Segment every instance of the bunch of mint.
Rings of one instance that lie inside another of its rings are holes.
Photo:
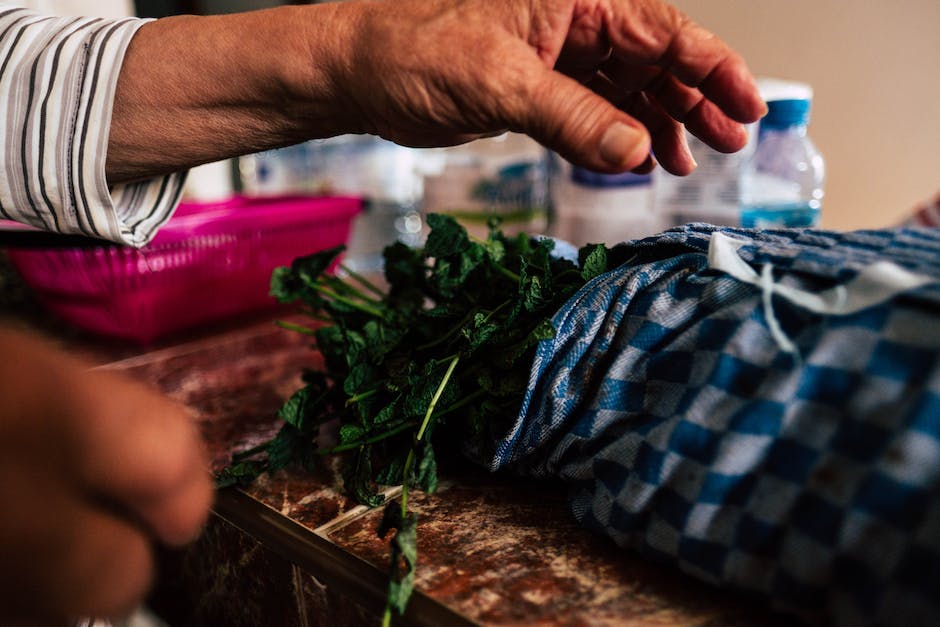
[[[271,472],[292,464],[311,469],[322,455],[346,453],[345,487],[360,503],[375,507],[383,502],[375,485],[402,485],[401,500],[387,504],[378,532],[383,538],[392,528],[390,585],[385,620],[389,622],[392,610],[403,613],[412,590],[416,557],[416,518],[406,507],[410,488],[433,492],[437,483],[437,457],[442,448],[455,446],[484,459],[502,427],[517,417],[537,343],[554,336],[551,318],[584,283],[623,261],[624,249],[592,244],[580,249],[578,263],[553,255],[554,240],[525,235],[505,236],[493,222],[486,240],[473,239],[451,216],[427,215],[430,233],[422,250],[396,243],[384,250],[386,291],[346,268],[345,281],[328,272],[342,252],[342,246],[301,258],[273,272],[271,294],[284,303],[300,303],[313,322],[310,327],[281,324],[314,337],[326,369],[304,372],[304,384],[277,413],[285,423],[272,441],[240,454],[218,477],[219,486],[247,483],[262,472]],[[330,448],[318,448],[319,426],[335,421],[339,423],[339,444]]]

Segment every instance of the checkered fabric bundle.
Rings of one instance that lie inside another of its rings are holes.
[[[573,514],[586,526],[709,582],[764,594],[779,608],[840,625],[940,625],[940,230],[918,229],[846,233],[815,231],[751,231],[690,225],[632,244],[635,255],[629,263],[592,281],[555,316],[558,337],[539,346],[521,416],[499,444],[492,468],[512,467],[534,476],[557,476],[570,484]],[[709,267],[709,248],[718,232],[737,241],[739,259],[779,287],[812,294],[837,292],[874,266],[887,264],[922,278],[921,284],[853,312],[817,313],[781,295]]]

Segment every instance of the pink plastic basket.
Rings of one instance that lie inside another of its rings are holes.
[[[255,199],[237,197],[229,201],[215,204],[183,203],[150,244],[140,249],[110,245],[82,248],[8,250],[8,257],[48,310],[79,327],[99,334],[146,343],[166,334],[235,315],[277,306],[268,293],[271,272],[277,266],[289,264],[294,258],[347,242],[352,220],[362,207],[358,198],[332,197],[286,197]]]

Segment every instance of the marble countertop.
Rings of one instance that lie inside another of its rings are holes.
[[[419,518],[419,552],[415,594],[402,624],[573,625],[769,625],[781,620],[747,599],[721,591],[654,564],[578,527],[568,511],[562,486],[492,475],[459,463],[445,474],[435,495],[415,494],[409,503]],[[382,608],[388,555],[386,543],[374,534],[381,511],[364,508],[343,494],[338,466],[334,459],[314,473],[290,470],[259,478],[245,490],[228,489],[219,493],[213,519],[202,539],[183,554],[170,555],[164,567],[165,596],[173,596],[172,618],[187,624],[296,624],[301,625],[376,624]],[[101,365],[149,382],[189,406],[205,437],[215,470],[225,466],[232,453],[259,444],[277,431],[276,409],[300,384],[300,370],[319,366],[318,357],[306,337],[276,327],[267,320],[129,356]]]

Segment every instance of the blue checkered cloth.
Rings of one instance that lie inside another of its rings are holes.
[[[706,581],[763,594],[778,608],[839,625],[940,625],[940,230],[907,229],[852,233],[721,229],[725,235],[744,242],[737,254],[757,272],[770,263],[774,282],[814,294],[847,283],[877,262],[889,262],[935,281],[848,315],[816,313],[708,266],[708,250],[717,228],[692,224],[634,244],[631,262],[590,282],[554,317],[558,337],[540,344],[520,417],[498,446],[492,469],[511,467],[531,475],[560,477],[570,485],[572,512],[583,525]],[[777,325],[796,350],[786,350],[771,326]]]

